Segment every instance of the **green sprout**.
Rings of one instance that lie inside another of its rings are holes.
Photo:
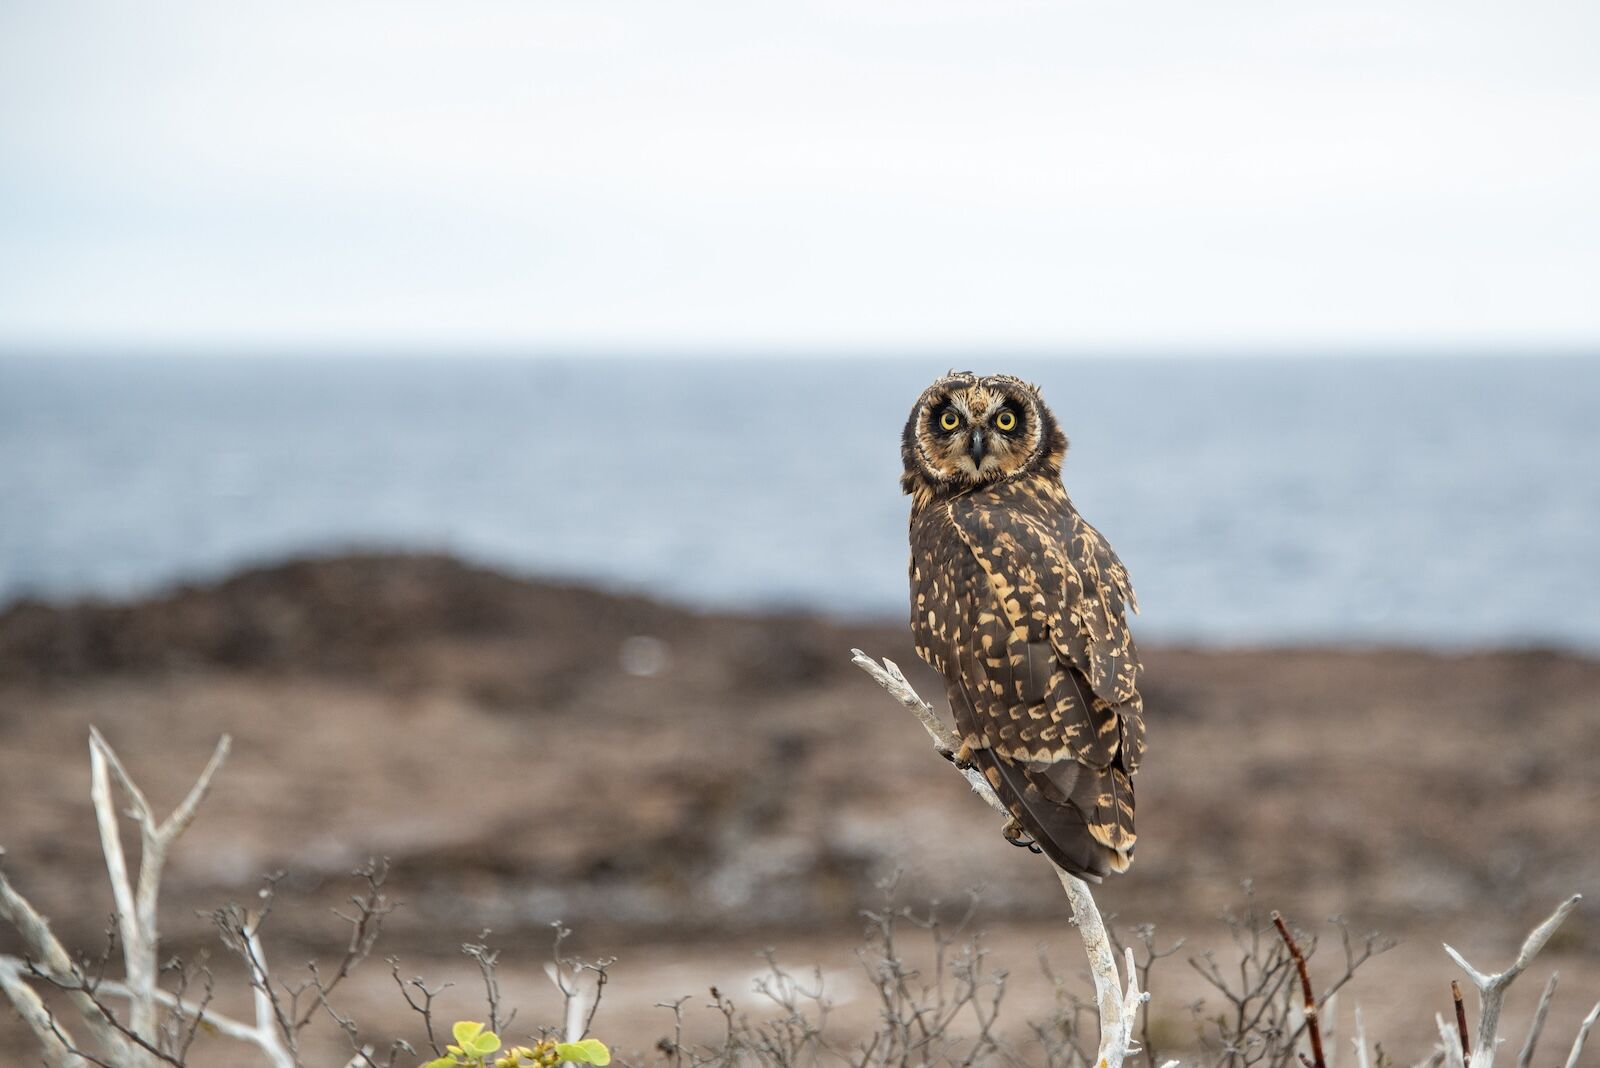
[[[507,1050],[491,1062],[487,1059],[502,1048],[501,1038],[481,1022],[459,1021],[453,1026],[452,1033],[456,1043],[448,1045],[446,1055],[428,1062],[421,1068],[552,1068],[565,1062],[605,1066],[611,1062],[610,1050],[601,1041],[591,1038],[572,1043],[544,1040],[531,1047],[519,1046]]]

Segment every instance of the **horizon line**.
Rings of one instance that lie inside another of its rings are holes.
[[[814,360],[874,359],[879,361],[986,358],[1046,360],[1075,359],[1185,360],[1192,359],[1477,359],[1538,358],[1582,359],[1600,357],[1600,341],[1578,343],[1498,342],[1491,343],[1405,342],[1322,343],[1064,344],[857,344],[707,343],[702,345],[667,342],[658,344],[444,343],[316,342],[38,343],[0,341],[0,361],[48,358],[149,360],[322,359],[570,360],[575,359],[622,360],[676,359],[725,360],[799,359]]]

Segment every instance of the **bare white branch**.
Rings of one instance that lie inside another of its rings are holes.
[[[1600,1015],[1600,1003],[1597,1003],[1584,1019],[1581,1024],[1566,1062],[1565,1068],[1578,1068],[1582,1052],[1588,1036]]]
[[[1132,1031],[1132,1013],[1124,1020],[1124,995],[1113,949],[1088,883],[1056,867],[1057,877],[1065,892],[1088,957],[1092,979],[1095,989],[1100,1027],[1100,1058],[1110,1065],[1121,1064],[1120,1060],[1112,1060],[1107,1056],[1110,1050],[1122,1044],[1122,1056],[1126,1055],[1126,1036]],[[1130,992],[1136,984],[1136,973],[1130,975]]]
[[[228,1037],[254,1042],[254,1028],[209,1008],[202,1011],[197,1005],[186,1001],[159,987],[153,991],[153,998],[160,1005],[190,1019],[201,1018],[207,1026]],[[112,979],[100,979],[96,985],[96,993],[131,1001],[136,995],[126,983]],[[27,963],[15,957],[0,956],[0,979],[9,971],[18,974],[26,974]],[[63,983],[74,981],[71,976],[55,976],[50,977]]]
[[[193,821],[199,806],[209,794],[213,780],[231,750],[231,736],[223,735],[219,740],[207,764],[186,796],[162,824],[158,833],[168,845],[179,837]]]
[[[121,840],[118,817],[111,791],[109,766],[117,759],[96,728],[90,730],[91,794],[106,867],[111,885],[123,950],[125,974],[135,996],[130,1007],[130,1028],[147,1041],[154,1033],[153,1002],[149,994],[155,987],[154,947],[147,942],[140,918]],[[127,789],[126,772],[118,775],[132,803],[131,814],[143,831],[151,825],[149,807],[138,789]],[[150,851],[147,833],[142,853],[147,857]]]
[[[1513,964],[1503,972],[1485,976],[1471,965],[1451,945],[1445,944],[1444,949],[1465,972],[1478,990],[1479,1022],[1473,1043],[1470,1068],[1491,1068],[1496,1053],[1498,1024],[1506,990],[1514,979],[1523,972],[1582,899],[1582,895],[1574,895],[1565,901],[1527,936]]]
[[[1133,1037],[1133,1031],[1140,1007],[1149,1001],[1151,995],[1138,989],[1138,974],[1134,949],[1128,946],[1125,951],[1125,965],[1128,977],[1127,988],[1121,1005],[1111,1049],[1105,1050],[1106,1043],[1102,1035],[1100,1062],[1107,1064],[1121,1064],[1129,1054],[1138,1050]],[[1084,884],[1084,890],[1087,895],[1088,887]],[[1111,978],[1115,979],[1114,971]]]
[[[1518,1068],[1530,1068],[1536,1045],[1546,1021],[1551,1001],[1559,979],[1559,972],[1552,973],[1541,995],[1532,1024],[1518,1057]]]
[[[852,662],[870,675],[886,690],[915,715],[927,731],[942,755],[951,755],[959,744],[959,739],[944,726],[933,707],[920,697],[894,662],[886,659],[881,664],[858,649],[852,649]]]
[[[1337,1028],[1338,1022],[1338,991],[1328,994],[1325,1002],[1318,1010],[1319,1023],[1322,1029],[1322,1036],[1326,1049],[1326,1068],[1337,1068],[1338,1056]],[[1304,1014],[1302,1007],[1301,1014],[1303,1020]]]
[[[243,933],[248,976],[252,989],[256,1021],[252,1038],[275,1068],[296,1068],[296,1058],[285,1042],[285,1034],[292,1034],[289,1023],[282,1013],[281,1008],[272,991],[272,980],[258,932],[259,917],[247,917]]]
[[[564,1014],[563,1040],[572,1043],[580,1041],[585,1035],[592,1008],[599,992],[598,976],[581,969],[574,971],[557,962],[547,962],[544,966],[544,972],[564,998]]]
[[[159,1009],[165,1008],[227,1037],[256,1046],[274,1068],[296,1068],[298,1061],[284,1038],[285,1022],[272,994],[272,981],[253,921],[242,933],[256,1010],[253,1026],[190,1002],[158,986],[158,903],[160,884],[169,850],[192,822],[230,750],[230,738],[223,736],[192,789],[165,821],[158,822],[145,795],[100,732],[90,728],[91,795],[116,908],[126,975],[124,980],[98,979],[91,986],[49,929],[47,923],[10,884],[0,869],[0,915],[18,929],[31,960],[0,956],[0,984],[36,1035],[52,1068],[82,1068],[89,1062],[72,1052],[72,1039],[48,1011],[23,976],[41,977],[65,991],[106,1056],[121,1067],[144,1068],[157,1064]],[[129,801],[128,815],[140,829],[141,841],[140,871],[136,885],[130,877],[112,792],[113,781]],[[114,1020],[101,997],[125,999],[130,1005],[126,1024]]]
[[[164,822],[158,822],[146,797],[99,730],[90,727],[91,791],[101,842],[117,912],[127,983],[132,992],[129,1029],[147,1043],[155,1040],[158,1016],[155,995],[158,966],[157,949],[159,942],[158,899],[165,863],[171,846],[192,821],[230,747],[230,738],[222,736],[204,770],[181,804]],[[129,813],[141,834],[140,869],[136,888],[130,879],[111,791],[112,777],[130,801]]]
[[[1363,1016],[1359,1003],[1354,1010],[1354,1034],[1352,1038],[1352,1042],[1356,1052],[1356,1068],[1371,1068]]]
[[[0,986],[39,1043],[46,1063],[51,1068],[87,1068],[87,1062],[72,1050],[76,1048],[70,1035],[52,1016],[34,989],[21,978],[22,971],[21,962],[11,958],[0,958]]]
[[[199,1018],[209,1028],[227,1037],[242,1041],[256,1042],[254,1028],[208,1007],[202,1011],[196,1005],[189,1003],[158,986],[153,993],[154,999],[162,1006],[176,1011],[181,1015],[190,1019]],[[104,993],[131,999],[135,993],[124,984],[113,980],[104,980],[99,989]]]
[[[78,973],[69,954],[50,930],[48,923],[11,884],[0,867],[0,917],[10,923],[19,934],[28,953],[44,972],[58,976],[74,976]],[[128,1068],[139,1068],[150,1063],[147,1053],[129,1041],[99,1003],[77,982],[68,983],[68,995],[90,1032],[107,1052]]]
[[[129,815],[137,821],[147,822],[153,827],[155,822],[151,808],[141,789],[128,773],[115,752],[106,742],[103,736],[96,727],[90,726],[91,755],[98,751],[119,784],[128,796],[132,806]]]
[[[1448,1068],[1465,1068],[1459,1035],[1453,1025],[1447,1022],[1441,1013],[1436,1013],[1436,1024],[1439,1032],[1444,1065]]]
[[[1099,1013],[1100,1038],[1097,1068],[1121,1068],[1133,1046],[1132,1033],[1139,1008],[1150,996],[1137,988],[1137,974],[1130,949],[1127,964],[1130,979],[1124,992],[1111,943],[1087,882],[1057,868],[1058,879],[1065,891],[1089,961]],[[890,694],[917,717],[942,756],[952,757],[961,741],[945,728],[932,706],[919,696],[895,663],[885,659],[881,664],[858,649],[852,649],[852,662],[866,672]],[[973,790],[998,812],[1010,818],[1009,812],[982,774],[974,768],[956,765]]]

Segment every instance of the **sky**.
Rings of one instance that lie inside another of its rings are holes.
[[[1600,347],[1600,4],[1437,0],[1331,3],[1060,0],[800,0],[233,4],[196,2],[0,4],[0,347],[270,347],[753,350],[1007,347],[1116,350]]]

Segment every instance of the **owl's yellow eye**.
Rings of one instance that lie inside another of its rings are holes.
[[[1015,414],[1009,410],[1004,410],[995,418],[995,424],[997,428],[1003,431],[1009,431],[1014,429],[1018,423]]]
[[[951,431],[957,428],[960,423],[960,418],[954,411],[946,410],[940,417],[939,424],[941,428],[947,431]]]

